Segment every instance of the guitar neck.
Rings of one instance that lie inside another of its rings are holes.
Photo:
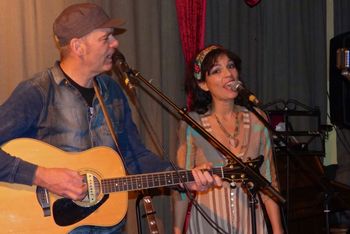
[[[144,189],[173,186],[182,183],[191,182],[195,180],[192,174],[191,170],[179,170],[177,171],[169,171],[157,173],[151,173],[139,175],[134,175],[118,178],[102,179],[101,181],[102,189],[103,193],[108,194],[108,193],[126,191],[131,191]],[[219,167],[208,170],[209,173],[218,175],[223,179],[224,172],[222,167]]]

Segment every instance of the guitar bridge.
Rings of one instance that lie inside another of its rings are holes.
[[[49,192],[45,189],[37,185],[36,192],[37,199],[40,205],[43,210],[44,217],[51,216],[51,212],[50,201]]]
[[[89,202],[92,203],[96,203],[97,199],[95,185],[94,175],[90,173],[87,173],[86,176],[86,180],[88,187],[88,194]]]

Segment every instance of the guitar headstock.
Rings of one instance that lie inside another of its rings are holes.
[[[223,166],[223,174],[222,178],[227,181],[230,182],[238,182],[243,181],[248,179],[247,175],[245,173],[240,165],[239,166],[237,162],[230,160],[224,168]],[[264,157],[261,155],[256,158],[252,160],[249,160],[246,162],[244,164],[252,169],[257,172],[263,163]]]

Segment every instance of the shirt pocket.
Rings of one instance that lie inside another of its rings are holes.
[[[125,118],[124,113],[124,105],[122,101],[120,100],[114,100],[111,104],[107,104],[106,106],[113,126],[114,131],[118,134],[122,133],[123,132],[125,127],[124,118]],[[108,124],[104,125],[104,130],[107,135],[110,135],[110,132],[108,126],[106,125]]]

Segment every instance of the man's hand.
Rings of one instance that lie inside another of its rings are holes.
[[[187,186],[189,190],[196,191],[205,191],[214,186],[219,187],[223,186],[222,185],[222,180],[219,176],[215,175],[209,175],[211,174],[207,171],[201,171],[204,169],[208,170],[212,168],[212,164],[210,163],[205,163],[193,169],[192,168],[192,173],[195,180],[194,182],[186,183],[186,187]]]
[[[63,197],[69,198],[73,200],[82,200],[86,196],[87,190],[87,186],[83,180],[83,176],[77,172],[69,169],[59,168],[50,168],[38,167],[34,179],[33,184],[40,186],[47,189],[51,192]]]

